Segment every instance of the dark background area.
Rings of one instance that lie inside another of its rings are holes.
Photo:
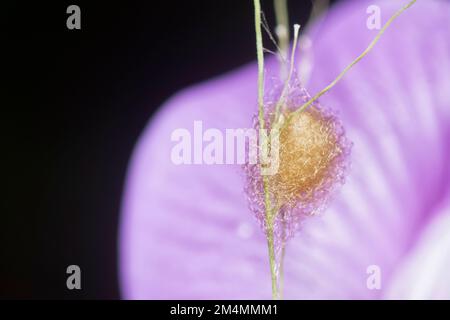
[[[151,116],[166,99],[182,88],[236,68],[255,59],[253,5],[251,0],[197,0],[193,1],[125,1],[116,2],[94,1],[23,2],[2,4],[0,23],[2,62],[1,108],[2,112],[2,177],[4,189],[1,204],[0,298],[112,299],[120,298],[118,267],[117,237],[122,192],[128,162],[135,143]],[[290,0],[291,23],[305,24],[311,7],[309,0]],[[82,290],[66,290],[66,267],[72,264],[79,265],[82,271]],[[66,25],[66,7],[75,3],[81,7],[81,30],[67,30]],[[274,26],[272,0],[261,2],[270,24]]]

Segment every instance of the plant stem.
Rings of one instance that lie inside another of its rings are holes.
[[[288,51],[289,45],[289,37],[290,39],[289,30],[289,17],[288,13],[287,0],[274,0],[274,6],[277,26],[276,31],[278,39],[278,44],[280,48],[281,53],[286,60],[287,58]]]
[[[254,0],[255,20],[256,46],[257,50],[258,72],[258,111],[260,130],[265,130],[264,105],[264,61],[263,46],[261,24],[261,9],[259,0]],[[267,233],[268,247],[272,286],[272,299],[278,299],[278,292],[275,255],[274,248],[273,217],[269,192],[268,187],[268,179],[266,175],[263,175],[263,182],[265,209],[265,214]]]
[[[267,233],[268,248],[271,273],[272,293],[272,298],[275,300],[279,299],[279,296],[277,279],[276,262],[274,246],[274,240],[273,225],[272,223],[271,227],[266,227],[268,228]]]
[[[278,102],[277,103],[275,109],[275,121],[279,120],[280,109],[283,105],[285,103],[286,95],[288,91],[294,69],[294,65],[295,53],[297,46],[300,27],[300,25],[296,24],[294,26],[294,38],[290,59],[290,66],[288,74],[284,84],[284,86]]]
[[[277,26],[278,45],[282,55],[281,77],[286,76],[285,84],[278,102],[276,105],[275,110],[274,123],[279,120],[280,109],[284,103],[286,92],[290,83],[294,67],[294,57],[298,40],[299,28],[298,24],[294,26],[294,40],[290,60],[290,68],[287,74],[287,63],[282,61],[286,61],[288,53],[290,36],[289,15],[287,0],[274,0],[274,4]],[[278,279],[279,299],[283,299],[284,283],[284,272],[283,267],[284,263],[285,247],[283,243],[279,264]],[[283,236],[284,238],[285,228],[284,221],[282,227]]]
[[[265,125],[264,120],[264,59],[263,46],[261,24],[261,9],[259,0],[254,0],[255,20],[256,45],[258,69],[258,110],[260,129],[264,130]]]
[[[279,263],[279,275],[278,279],[279,289],[279,298],[283,300],[284,292],[284,265],[285,251],[286,245],[285,241],[286,237],[286,229],[285,214],[286,213],[282,212],[282,220],[281,218],[282,224],[282,236],[281,251]]]

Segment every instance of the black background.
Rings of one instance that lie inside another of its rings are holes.
[[[119,2],[93,1],[24,2],[1,4],[1,69],[2,177],[1,225],[0,298],[119,299],[117,236],[122,191],[128,162],[136,140],[155,110],[177,90],[248,63],[256,58],[252,0],[221,0],[165,1],[126,1]],[[305,24],[311,7],[309,0],[290,0],[291,22]],[[82,291],[66,290],[66,267],[71,264],[80,265],[82,272]],[[81,7],[81,30],[67,30],[66,25],[66,9],[72,3]],[[272,0],[261,2],[270,24],[274,25]]]

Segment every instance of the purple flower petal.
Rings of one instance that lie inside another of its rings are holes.
[[[402,299],[450,299],[450,277],[448,271],[450,267],[450,189],[443,201],[436,208],[434,212],[432,221],[427,226],[418,239],[414,249],[410,251],[395,272],[393,279],[390,283],[385,293],[385,298]]]
[[[419,1],[395,21],[372,52],[350,71],[334,89],[321,99],[321,104],[338,110],[350,139],[354,142],[352,159],[353,165],[347,182],[328,210],[321,216],[310,219],[287,247],[285,267],[285,298],[371,298],[382,297],[384,290],[368,290],[366,283],[368,266],[377,265],[381,268],[383,289],[387,288],[408,252],[413,250],[420,234],[435,212],[434,207],[447,195],[450,127],[450,6],[444,1]],[[154,299],[191,298],[269,299],[271,293],[266,241],[247,206],[243,193],[244,181],[239,165],[176,165],[171,162],[171,133],[178,128],[192,130],[195,119],[203,121],[204,128],[250,128],[256,107],[256,65],[250,65],[239,70],[182,92],[167,102],[150,124],[139,141],[131,162],[124,198],[120,245],[122,290],[125,298]],[[307,89],[313,94],[326,85],[367,46],[377,32],[366,28],[366,8],[374,2],[380,6],[384,23],[399,6],[398,2],[386,1],[351,1],[334,8],[314,34],[313,44],[314,68]],[[270,73],[276,71],[276,59],[271,59],[267,66]]]
[[[241,71],[221,78],[179,94],[169,102],[156,117],[141,139],[133,159],[127,187],[122,228],[122,278],[124,297],[129,298],[270,298],[270,276],[267,272],[266,242],[247,206],[246,199],[243,193],[244,180],[240,166],[220,165],[174,165],[170,158],[172,143],[170,139],[172,131],[178,128],[185,128],[191,131],[195,120],[202,120],[205,128],[250,128],[256,100],[256,67],[250,66]]]

